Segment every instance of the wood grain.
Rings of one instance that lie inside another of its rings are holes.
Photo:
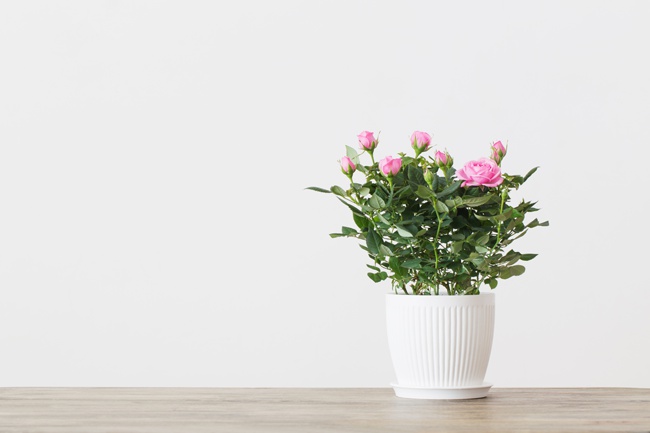
[[[650,389],[618,388],[536,389],[493,389],[486,399],[459,401],[433,401],[402,399],[395,397],[391,389],[311,389],[281,388],[264,389],[224,388],[0,388],[0,433],[78,433],[130,433],[259,432],[308,433],[333,432],[350,433],[373,432],[603,432],[650,433]]]

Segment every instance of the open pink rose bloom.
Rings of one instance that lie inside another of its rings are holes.
[[[461,186],[463,187],[472,186],[480,186],[495,187],[501,184],[503,180],[499,166],[494,160],[487,158],[482,158],[478,160],[469,161],[464,167],[457,171],[456,175],[464,181]]]

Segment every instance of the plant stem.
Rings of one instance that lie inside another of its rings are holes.
[[[392,201],[394,193],[394,186],[392,177],[389,177],[388,179],[390,188],[389,199],[387,204],[387,208],[392,202]]]
[[[434,199],[433,204],[434,210],[436,214],[437,220],[438,221],[434,245],[435,267],[435,271],[436,281],[438,277],[438,268],[439,264],[438,249],[438,240],[442,222],[439,213],[437,209],[437,201],[438,200]],[[436,284],[434,288],[435,294],[438,295],[439,293],[439,284],[437,280]]]
[[[352,175],[348,175],[350,182],[351,189],[353,190],[357,200],[356,199],[356,204],[360,205],[361,200],[360,196],[358,192],[354,187],[354,183],[352,177]],[[353,202],[355,201],[353,200],[352,200]]]
[[[501,241],[501,232],[502,222],[498,220],[497,231],[497,236],[496,240],[489,253],[488,257],[492,257],[492,256],[499,245]],[[507,190],[503,189],[501,193],[501,199],[499,215],[503,214],[503,210],[505,202],[507,195]],[[480,291],[480,287],[489,275],[485,274],[479,279],[477,278],[475,289]]]
[[[494,250],[499,244],[501,240],[501,236],[500,238],[501,232],[502,222],[498,220],[497,233],[497,238],[495,243],[492,249],[492,253]],[[503,189],[501,193],[501,201],[499,215],[503,214],[503,210],[507,194],[507,190]]]
[[[489,276],[486,274],[485,276],[484,274],[480,280],[477,278],[476,286],[474,288],[478,290],[480,290],[480,287],[487,278]]]

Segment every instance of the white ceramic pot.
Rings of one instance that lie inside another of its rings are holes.
[[[387,294],[386,303],[388,340],[397,382],[392,385],[398,397],[429,399],[465,399],[485,397],[492,385],[484,382],[492,346],[494,326],[495,298],[493,293],[483,293],[479,295],[457,296],[432,296]]]

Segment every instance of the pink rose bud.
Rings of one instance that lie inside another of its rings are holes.
[[[501,141],[496,141],[498,142],[493,143],[491,148],[492,152],[491,158],[498,164],[500,164],[503,158],[506,154],[507,150],[503,145]]]
[[[367,150],[371,152],[376,148],[378,144],[378,140],[374,136],[374,132],[364,131],[357,136],[359,141],[359,148]]]
[[[447,169],[453,166],[453,159],[447,151],[443,152],[439,151],[438,150],[434,156],[434,161],[436,165],[446,173]]]
[[[344,174],[348,175],[348,176],[353,174],[356,169],[356,166],[350,158],[346,156],[345,156],[341,158],[340,165],[342,170]]]
[[[428,169],[426,169],[423,174],[424,179],[428,186],[432,189],[433,189],[433,187],[434,173]]]
[[[503,180],[499,166],[494,160],[487,158],[480,158],[482,159],[470,161],[456,173],[458,177],[464,181],[461,186],[463,187],[474,186],[480,186],[495,187],[501,184]]]
[[[411,137],[411,145],[416,151],[417,156],[422,152],[423,152],[429,149],[431,142],[431,137],[428,133],[419,131],[414,131]]]
[[[380,170],[384,175],[389,176],[393,176],[397,174],[401,167],[403,161],[399,158],[392,158],[391,156],[387,156],[379,162],[379,166]]]
[[[434,156],[435,163],[440,167],[448,165],[447,164],[448,159],[446,153],[437,150]]]

